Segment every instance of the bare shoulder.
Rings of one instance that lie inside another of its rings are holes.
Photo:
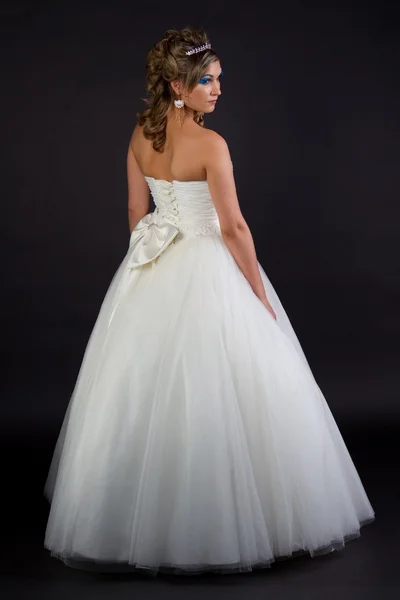
[[[131,144],[132,146],[136,144],[144,139],[143,132],[143,126],[142,126],[137,123],[136,123],[131,136]]]
[[[227,143],[225,139],[220,134],[213,130],[209,129],[202,129],[202,135],[203,141],[206,146],[218,149],[218,148],[222,148],[227,147]]]
[[[143,130],[144,126],[139,124],[137,121],[133,130],[133,134],[131,135],[143,135]]]
[[[145,138],[143,131],[144,127],[136,123],[131,135],[129,145],[139,165],[143,168],[143,157],[147,156],[151,150],[151,141]]]
[[[205,160],[208,164],[216,159],[230,159],[230,154],[227,142],[226,142],[225,138],[215,131],[205,128],[199,136],[199,148],[201,149],[201,153]]]

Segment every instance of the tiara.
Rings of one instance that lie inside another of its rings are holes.
[[[185,52],[186,55],[191,55],[205,50],[211,48],[211,44],[210,43],[206,43],[206,44],[196,47],[195,47],[190,50]]]

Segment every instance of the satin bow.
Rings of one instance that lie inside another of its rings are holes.
[[[156,209],[155,211],[146,215],[138,222],[131,234],[129,245],[129,258],[127,264],[127,269],[132,269],[148,263],[156,259],[170,244],[179,233],[179,229]]]

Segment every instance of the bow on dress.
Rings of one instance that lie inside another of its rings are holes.
[[[156,259],[169,245],[179,233],[179,229],[166,217],[161,214],[157,207],[154,212],[148,214],[139,221],[131,234],[129,245],[129,258],[127,264],[127,269],[132,269],[148,263]]]
[[[172,219],[162,214],[157,207],[154,212],[146,215],[137,223],[131,234],[128,252],[128,259],[126,264],[125,271],[122,275],[113,300],[108,326],[110,325],[117,308],[129,285],[132,281],[131,276],[131,270],[156,260],[167,248],[179,233],[179,228],[172,223]]]

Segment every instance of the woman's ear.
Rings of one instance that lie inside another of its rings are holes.
[[[179,95],[182,93],[181,88],[181,84],[178,80],[170,82],[170,84],[174,92]]]

